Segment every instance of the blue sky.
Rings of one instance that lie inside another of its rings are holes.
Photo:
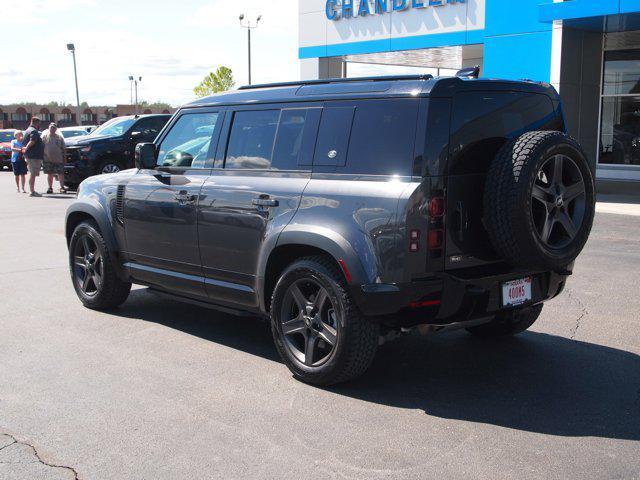
[[[221,65],[232,68],[238,85],[247,81],[247,49],[246,30],[239,28],[238,17],[241,12],[255,18],[259,13],[264,15],[259,28],[253,31],[253,83],[298,79],[299,75],[297,55],[297,0],[285,0],[31,0],[15,3],[15,13],[4,7],[3,18],[16,20],[3,23],[4,54],[0,67],[0,104],[22,101],[48,102],[54,100],[74,103],[75,97],[71,56],[66,49],[66,43],[75,42],[77,53],[80,99],[94,105],[128,103],[130,95],[129,74],[143,76],[139,91],[139,99],[151,101],[160,100],[179,105],[193,98],[192,89],[207,72]]]

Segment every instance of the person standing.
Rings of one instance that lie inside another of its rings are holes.
[[[44,146],[39,131],[40,123],[40,119],[36,117],[32,117],[30,127],[25,131],[23,143],[25,144],[23,151],[30,176],[29,179],[30,197],[40,197],[41,195],[35,191],[35,182],[41,170],[44,157]]]
[[[20,182],[22,187],[22,192],[26,194],[25,186],[27,170],[27,165],[23,157],[22,148],[23,150],[23,132],[18,130],[14,134],[14,140],[11,141],[11,148],[12,154],[11,158],[12,168],[15,178],[17,192],[20,193]]]
[[[57,132],[57,125],[54,123],[50,123],[48,131],[44,132],[42,136],[42,141],[44,145],[44,153],[43,172],[47,175],[48,187],[47,194],[53,193],[53,183],[56,175],[60,184],[60,193],[66,193],[64,186],[64,171],[65,149],[65,144],[63,136]]]

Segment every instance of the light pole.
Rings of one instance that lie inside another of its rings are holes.
[[[79,95],[78,83],[77,72],[76,60],[75,51],[75,47],[73,43],[67,44],[67,49],[71,52],[73,60],[74,74],[75,81],[76,97],[77,106],[76,110],[77,120],[78,125],[82,125],[81,118],[80,104]]]
[[[260,14],[253,25],[250,20],[247,19],[245,23],[245,15],[241,14],[239,17],[240,25],[243,28],[247,29],[248,39],[248,84],[250,85],[252,84],[251,73],[251,30],[257,28],[260,21],[262,17]]]
[[[130,75],[129,77],[130,85],[130,105],[133,104],[133,85],[134,77]]]
[[[136,78],[135,77],[130,75],[128,79],[132,82],[132,86],[135,90],[135,113],[137,116],[138,112],[138,82],[141,82],[142,78],[141,76],[140,76]]]

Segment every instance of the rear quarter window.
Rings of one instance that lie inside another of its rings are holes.
[[[367,175],[412,175],[413,167],[417,119],[419,102],[415,99],[385,99],[335,103],[324,107],[314,156],[314,171],[325,173],[341,173]]]
[[[451,131],[449,174],[485,173],[491,160],[508,139],[516,138],[526,132],[536,130],[558,130],[562,128],[562,121],[554,109],[551,99],[547,95],[519,92],[466,92],[455,95]]]

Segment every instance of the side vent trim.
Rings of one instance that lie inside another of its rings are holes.
[[[115,214],[116,220],[120,225],[124,225],[124,201],[125,185],[119,185],[117,188],[116,205],[116,209]]]

